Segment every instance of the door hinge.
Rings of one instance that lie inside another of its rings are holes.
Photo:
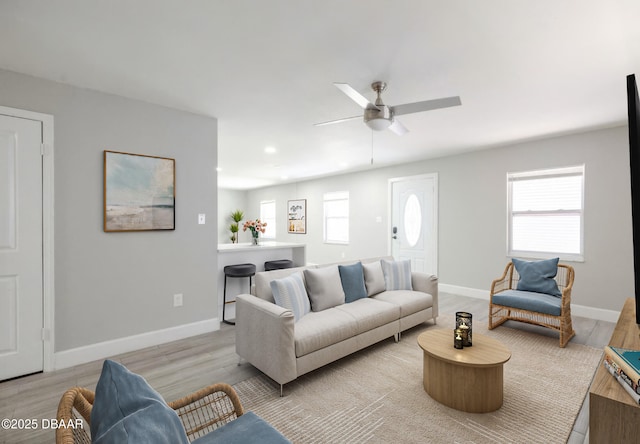
[[[46,328],[42,328],[41,331],[41,337],[42,341],[48,341],[50,337],[49,334],[49,330]]]
[[[41,146],[41,154],[42,156],[46,156],[50,154],[50,148],[48,144],[42,143]]]

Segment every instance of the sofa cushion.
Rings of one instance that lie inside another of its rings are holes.
[[[110,360],[105,360],[95,393],[95,399],[90,417],[92,442],[98,444],[114,443],[169,444],[183,443],[188,444],[188,439],[178,415],[166,403],[160,394],[150,387],[144,378],[131,372],[122,365]]]
[[[254,288],[251,293],[260,298],[274,303],[274,299],[270,284],[271,281],[287,277],[297,272],[302,272],[306,267],[298,267],[296,268],[282,269],[267,271],[257,272],[254,278]]]
[[[271,281],[270,286],[271,286],[275,302],[279,306],[289,309],[293,312],[295,322],[311,311],[310,303],[301,272],[298,272],[288,277]]]
[[[335,309],[347,313],[355,319],[357,327],[357,335],[381,326],[388,324],[399,319],[400,315],[400,306],[371,298],[364,298],[351,303],[342,305],[335,307]]]
[[[368,297],[365,285],[362,262],[358,262],[350,265],[339,265],[338,267],[343,289],[345,296],[345,303],[349,303],[362,298]]]
[[[412,290],[411,273],[411,263],[409,259],[405,260],[391,261],[382,259],[381,263],[385,281],[385,290]]]
[[[351,338],[357,334],[357,321],[349,314],[339,310],[336,307],[319,312],[311,312],[295,324],[295,354],[297,358],[347,339]]]
[[[372,296],[385,291],[385,284],[384,275],[380,261],[377,261],[369,263],[363,263],[363,268],[365,281],[365,285],[367,290],[367,295]]]
[[[525,261],[514,258],[512,261],[520,277],[516,290],[528,291],[552,295],[557,297],[561,297],[561,293],[554,278],[557,273],[559,258],[537,261]]]
[[[245,412],[243,415],[219,428],[214,430],[192,442],[192,444],[211,444],[215,443],[234,444],[268,444],[291,443],[282,434],[265,421],[252,412]]]
[[[405,317],[418,312],[433,307],[433,297],[429,294],[417,291],[398,290],[396,291],[386,291],[374,296],[373,299],[393,304],[400,308],[400,317]]]
[[[543,293],[515,290],[506,290],[493,295],[492,300],[493,304],[501,305],[556,316],[560,316],[561,312],[561,305],[562,299],[555,296]]]
[[[311,303],[311,310],[317,312],[345,303],[345,294],[343,290],[338,268],[336,265],[314,269],[305,269],[304,272],[308,295]]]

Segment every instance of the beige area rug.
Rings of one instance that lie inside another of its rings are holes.
[[[502,341],[512,351],[512,357],[504,366],[504,404],[498,411],[484,414],[465,413],[446,407],[431,399],[424,391],[422,384],[422,351],[417,344],[417,336],[426,329],[453,326],[453,317],[440,316],[436,327],[430,324],[405,332],[399,344],[390,339],[303,376],[285,386],[285,397],[279,398],[279,386],[265,376],[254,377],[235,385],[245,408],[263,417],[295,443],[566,443],[601,356],[600,350],[570,342],[565,349],[559,348],[557,339],[502,326],[490,332],[483,324],[474,324],[474,330]]]

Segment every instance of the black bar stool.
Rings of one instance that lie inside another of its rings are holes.
[[[282,259],[284,260],[278,260],[268,261],[264,263],[264,267],[265,271],[275,270],[278,269],[282,269],[293,268],[293,261],[286,259]]]
[[[251,290],[252,278],[255,274],[256,270],[256,265],[249,263],[242,264],[230,265],[224,267],[225,280],[224,284],[223,299],[223,309],[222,320],[223,322],[231,325],[235,325],[235,322],[226,320],[225,317],[225,308],[226,304],[231,303],[235,303],[235,300],[227,302],[226,295],[227,277],[242,278],[249,277],[249,289],[248,294]]]

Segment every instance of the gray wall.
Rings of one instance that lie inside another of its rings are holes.
[[[204,320],[216,318],[217,220],[216,166],[217,160],[217,123],[215,119],[0,70],[0,105],[54,115],[55,155],[55,352]],[[176,158],[176,230],[165,232],[103,233],[103,153],[104,149]],[[184,307],[173,308],[173,293],[184,293]],[[197,225],[198,213],[207,214],[207,225]]]
[[[625,299],[633,296],[632,242],[627,127],[617,127],[496,148],[460,155],[321,179],[259,189],[246,193],[248,211],[257,211],[260,200],[276,199],[278,209],[277,240],[307,243],[307,261],[319,263],[336,261],[343,257],[356,258],[388,254],[388,179],[426,173],[439,173],[439,278],[441,283],[488,291],[492,280],[500,275],[509,259],[506,255],[507,198],[506,193],[506,173],[511,172],[585,164],[585,262],[574,263],[576,278],[572,301],[576,304],[619,311]],[[348,246],[326,245],[322,243],[322,196],[324,192],[346,190],[350,192],[350,242]],[[308,235],[290,235],[286,233],[286,200],[307,198]],[[380,215],[382,223],[375,221]]]

